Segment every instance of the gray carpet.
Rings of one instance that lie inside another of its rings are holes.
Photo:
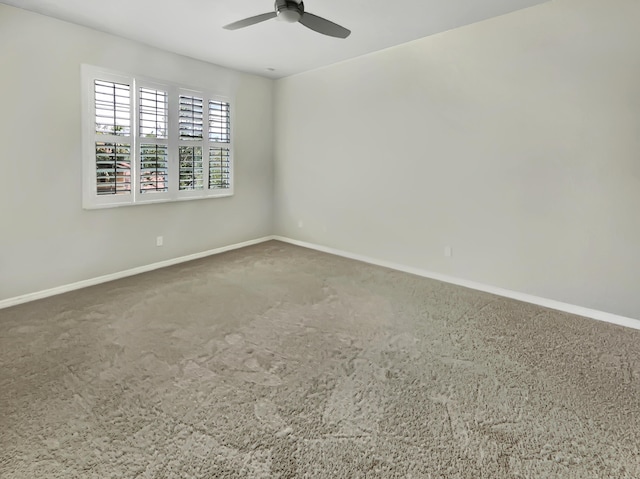
[[[640,331],[635,331],[276,242],[256,246],[0,311],[0,478],[320,478],[640,478]]]

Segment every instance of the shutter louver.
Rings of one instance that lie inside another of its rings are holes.
[[[214,147],[209,149],[209,189],[230,189],[230,152],[228,148],[218,148]]]
[[[179,126],[179,138],[182,140],[203,140],[203,99],[193,96],[179,95],[179,116],[178,120]]]

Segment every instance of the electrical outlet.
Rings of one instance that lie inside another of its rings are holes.
[[[452,257],[452,247],[450,246],[445,246],[444,251],[444,256],[447,257]]]
[[[303,228],[304,225],[302,220],[298,220],[298,228]]]
[[[157,236],[156,241],[156,246],[159,247],[163,246],[163,236]]]

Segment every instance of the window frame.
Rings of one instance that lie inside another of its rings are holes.
[[[227,197],[234,195],[234,98],[228,93],[215,92],[151,78],[144,76],[124,73],[90,65],[82,64],[81,69],[82,95],[82,163],[83,209],[95,209],[156,203]],[[153,191],[141,192],[141,146],[146,138],[140,135],[140,88],[166,91],[168,95],[168,139],[148,138],[148,144],[166,144],[168,148],[168,191]],[[130,135],[109,135],[96,133],[96,115],[94,85],[96,80],[130,85]],[[130,188],[128,194],[98,194],[97,189],[96,158],[96,141],[130,143]],[[203,138],[199,140],[181,140],[178,131],[179,95],[197,96],[203,99]],[[202,146],[203,176],[203,189],[187,190],[179,190],[179,146]],[[212,148],[229,149],[229,186],[225,188],[215,187],[210,189],[209,153]],[[229,141],[217,141],[210,139],[209,122],[209,101],[226,103],[229,110]]]

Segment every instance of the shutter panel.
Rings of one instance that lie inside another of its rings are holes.
[[[179,116],[178,120],[179,126],[179,136],[180,140],[203,140],[203,99],[193,96],[179,95]]]
[[[228,103],[209,100],[209,140],[217,142],[230,143],[230,107]]]
[[[94,85],[95,113],[96,134],[127,136],[131,135],[131,94],[129,85],[106,81],[95,80]]]
[[[137,141],[139,182],[138,187],[141,195],[146,195],[146,199],[154,201],[163,197],[156,194],[169,192],[169,93],[163,88],[156,88],[156,84],[144,83],[137,88],[138,94],[137,102],[138,134]]]
[[[164,91],[141,87],[139,90],[139,136],[142,138],[149,138],[168,139],[168,93]]]
[[[95,142],[97,195],[109,195],[128,194],[131,190],[131,149],[129,144],[105,142]]]
[[[93,95],[95,118],[95,138],[94,145],[96,192],[97,196],[122,195],[127,195],[131,193],[131,171],[132,166],[131,147],[131,131],[132,119],[131,88],[129,84],[112,81],[95,79],[93,83]]]
[[[225,148],[211,147],[209,150],[209,189],[230,189],[230,153],[229,148]]]
[[[203,152],[202,146],[179,146],[179,190],[202,190],[204,186]]]
[[[158,144],[140,144],[140,192],[143,194],[153,192],[164,192],[168,191],[168,146]]]
[[[230,147],[224,147],[210,146],[209,150],[208,167],[208,184],[209,190],[224,189],[231,189],[231,156]],[[230,144],[230,107],[229,103],[220,101],[210,100],[208,103],[208,137],[210,144],[221,143]]]

